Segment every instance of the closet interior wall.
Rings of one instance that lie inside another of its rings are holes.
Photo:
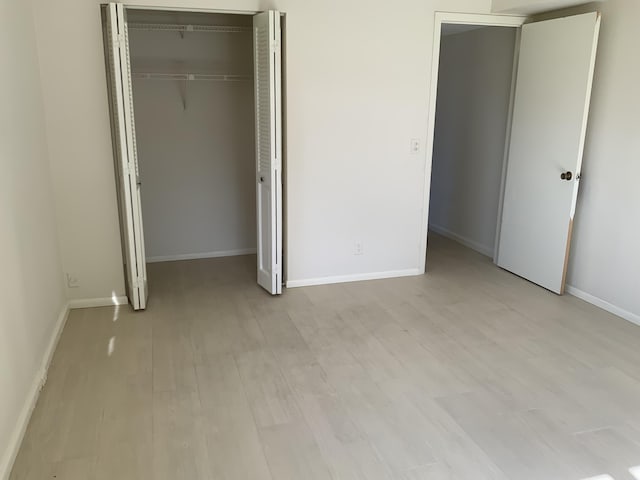
[[[493,256],[500,195],[516,36],[516,28],[469,26],[473,29],[465,31],[460,26],[444,25],[441,42],[429,219],[429,229],[453,239],[488,256]]]
[[[147,262],[253,253],[256,247],[256,220],[252,25],[252,16],[128,10],[128,17],[134,104]],[[226,32],[200,31],[199,26],[237,26]]]

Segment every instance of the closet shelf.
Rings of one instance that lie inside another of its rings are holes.
[[[173,80],[196,81],[225,81],[236,82],[252,80],[252,77],[248,75],[214,74],[184,73],[155,73],[133,72],[133,78],[152,80]]]
[[[127,28],[135,30],[156,31],[192,32],[223,33],[243,33],[251,31],[251,27],[237,26],[209,25],[192,25],[170,24],[131,23],[129,23]]]

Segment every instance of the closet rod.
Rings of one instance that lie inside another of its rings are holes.
[[[127,28],[135,30],[158,31],[192,32],[226,33],[243,33],[251,31],[251,27],[237,26],[207,25],[192,25],[170,24],[159,24],[137,23],[129,23]]]
[[[132,77],[141,79],[170,80],[187,80],[194,81],[198,80],[203,81],[248,81],[252,79],[252,77],[248,75],[213,74],[199,74],[177,73],[152,73],[134,72]]]

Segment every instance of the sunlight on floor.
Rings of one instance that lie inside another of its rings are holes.
[[[640,465],[632,467],[631,466],[628,470],[631,475],[637,480],[640,480]],[[598,475],[596,476],[583,479],[584,480],[615,480],[613,477],[607,474],[601,474],[603,475]]]
[[[120,304],[116,295],[115,291],[113,291],[112,294],[112,301],[114,306],[115,306],[113,318],[113,322],[117,321],[119,316]]]
[[[111,337],[108,343],[107,353],[109,357],[110,356],[112,355],[115,349],[115,336]]]

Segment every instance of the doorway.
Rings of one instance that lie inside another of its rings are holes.
[[[429,227],[493,258],[498,266],[558,294],[563,294],[579,183],[600,21],[598,11],[584,14],[554,17],[540,21],[523,17],[438,13],[435,17],[433,63],[427,139],[422,260],[426,260],[427,235]],[[476,61],[457,61],[477,48],[476,44],[443,40],[443,35],[491,36],[491,31],[479,27],[507,27],[517,29],[509,93],[498,90],[498,96],[491,101],[489,90],[459,78],[465,74],[476,81],[497,75],[503,88],[507,83],[509,54],[498,64],[489,65],[496,60],[489,47],[473,71],[467,71]],[[448,52],[456,58],[450,66],[444,55]],[[498,168],[502,165],[496,206]],[[461,102],[470,95],[476,95],[473,102]],[[509,97],[509,107],[505,112],[504,99]],[[446,94],[458,84],[458,92]],[[495,224],[493,247],[491,232]],[[434,200],[433,211],[430,207],[430,200]]]
[[[144,230],[146,262],[151,263],[241,255],[256,255],[255,165],[252,24],[251,16],[138,10],[128,10],[133,96]]]
[[[429,233],[446,237],[493,259],[498,220],[507,131],[509,121],[511,90],[517,33],[517,29],[509,27],[443,24],[441,36],[440,57],[429,209]],[[431,261],[441,250],[428,253],[427,264]]]
[[[280,13],[270,11],[254,15],[127,8],[122,4],[103,5],[106,56],[109,75],[109,89],[125,276],[129,300],[135,310],[146,308],[149,291],[146,264],[247,255],[255,255],[257,283],[271,294],[282,293],[282,110]]]

